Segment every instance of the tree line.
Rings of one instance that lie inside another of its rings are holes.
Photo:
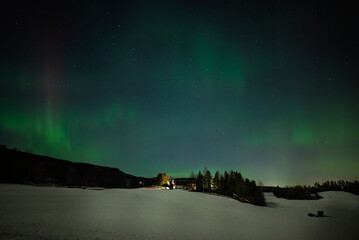
[[[313,186],[305,186],[298,185],[293,187],[289,187],[281,188],[277,186],[273,192],[276,197],[284,198],[289,199],[318,199],[323,198],[317,193],[327,191],[345,191],[354,194],[359,195],[359,182],[357,181],[349,182],[351,181],[338,180],[340,181],[328,181],[321,183],[316,182]]]
[[[230,171],[226,171],[222,174],[217,170],[213,178],[210,171],[206,168],[204,168],[203,172],[199,171],[196,177],[192,171],[190,178],[194,180],[196,184],[196,191],[203,192],[213,192],[222,195],[231,197],[240,201],[249,203],[260,206],[265,206],[266,204],[265,199],[263,193],[260,188],[256,184],[256,182],[247,178],[245,180],[239,172],[231,170]]]
[[[293,199],[300,200],[316,200],[322,198],[319,194],[318,196],[318,190],[316,189],[312,186],[306,186],[296,185],[298,186],[281,188],[278,185],[273,192],[274,195],[279,198]]]
[[[324,182],[321,184],[317,182],[314,184],[314,188],[317,189],[318,192],[329,191],[344,191],[357,195],[359,195],[359,182],[357,181],[349,181],[340,180],[336,181],[328,181]]]

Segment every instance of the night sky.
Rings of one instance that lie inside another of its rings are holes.
[[[1,20],[0,85],[0,143],[21,150],[31,149],[34,153],[79,162],[85,162],[118,168],[125,172],[139,176],[154,177],[160,172],[165,172],[174,177],[188,177],[191,171],[196,172],[206,166],[212,171],[231,169],[239,171],[246,177],[261,181],[266,185],[311,184],[317,181],[345,179],[352,180],[359,178],[359,95],[357,83],[359,74],[359,15],[353,1],[282,1],[118,1],[114,2],[96,1],[15,1],[2,7]]]

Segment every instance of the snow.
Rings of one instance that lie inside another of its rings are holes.
[[[265,194],[269,207],[261,207],[245,204],[229,198],[207,194],[181,190],[131,189],[83,189],[0,184],[0,239],[111,239],[293,239],[359,239],[359,197],[345,192],[325,192],[320,194],[325,198],[318,200],[291,200],[279,199],[270,194]],[[327,217],[322,218],[308,217],[307,214],[311,212],[316,214],[318,210],[322,210]]]

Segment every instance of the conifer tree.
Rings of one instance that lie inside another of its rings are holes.
[[[214,178],[214,184],[217,190],[221,189],[220,188],[220,179],[221,177],[219,171],[216,171]]]
[[[196,187],[197,191],[203,191],[203,176],[201,172],[202,171],[199,171],[196,179]]]
[[[204,190],[210,191],[211,190],[212,176],[210,171],[208,169],[205,173],[204,178]]]

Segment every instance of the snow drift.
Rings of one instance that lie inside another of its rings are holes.
[[[242,203],[229,198],[207,194],[177,190],[131,189],[110,189],[100,190],[26,186],[20,185],[0,184],[0,239],[7,239],[181,239],[355,239],[359,239],[359,197],[345,192],[325,192],[320,194],[325,198],[318,200],[291,200],[279,199],[270,194],[265,195],[269,207],[260,207]],[[321,218],[311,218],[306,214],[322,210],[327,217]]]

